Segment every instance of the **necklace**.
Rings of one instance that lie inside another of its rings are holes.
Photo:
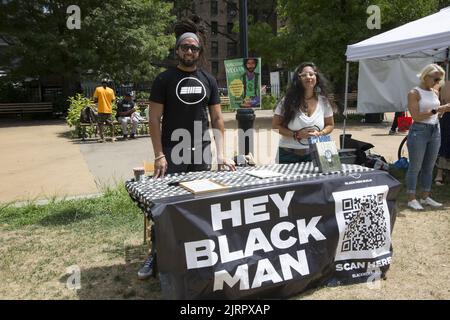
[[[315,108],[314,109],[315,106],[313,102],[309,102],[309,101],[313,100],[314,97],[307,99],[305,97],[304,103],[301,107],[301,109],[305,115],[306,114],[309,118],[313,112],[314,112]],[[312,110],[313,108],[314,110]]]

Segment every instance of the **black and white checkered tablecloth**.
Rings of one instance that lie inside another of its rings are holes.
[[[150,176],[146,176],[142,181],[136,181],[132,180],[126,181],[125,186],[131,197],[144,211],[149,212],[155,201],[160,200],[169,200],[169,198],[183,196],[192,196],[192,193],[182,187],[172,184],[177,182],[204,179],[210,179],[217,182],[231,187],[231,190],[252,189],[271,184],[295,182],[313,178],[322,178],[328,176],[344,175],[348,174],[372,171],[373,169],[368,168],[357,165],[346,164],[342,164],[342,171],[324,174],[318,172],[318,168],[313,166],[311,162],[306,163],[284,164],[276,164],[253,167],[237,167],[237,171],[207,171],[171,174],[159,179],[154,179]],[[280,176],[268,178],[259,178],[245,173],[253,170],[268,170],[284,174]]]

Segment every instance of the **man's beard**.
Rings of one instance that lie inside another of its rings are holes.
[[[189,60],[187,60],[179,56],[178,59],[180,64],[185,67],[191,67],[196,66],[197,62],[198,62],[199,58],[193,58]]]

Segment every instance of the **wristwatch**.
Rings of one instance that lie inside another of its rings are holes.
[[[436,114],[437,112],[437,110],[436,109],[432,109],[431,112],[432,114]]]

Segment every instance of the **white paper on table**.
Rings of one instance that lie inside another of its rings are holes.
[[[251,171],[247,171],[246,173],[253,176],[261,178],[269,178],[274,177],[283,176],[283,174],[278,172],[267,170],[253,170]]]
[[[229,186],[226,186],[208,179],[198,179],[200,180],[196,180],[180,182],[180,186],[181,186],[196,194],[199,193],[214,191],[224,190],[229,189]]]

